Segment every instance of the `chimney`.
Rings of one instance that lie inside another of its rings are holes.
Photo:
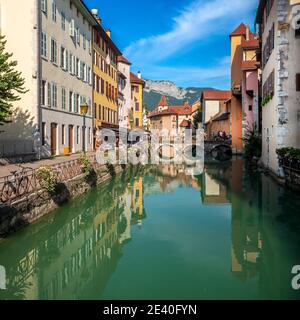
[[[109,29],[107,29],[106,32],[109,37],[110,39],[111,37],[111,30]]]
[[[249,41],[250,39],[250,29],[248,25],[246,28],[246,41]]]
[[[142,79],[142,75],[140,71],[138,71],[137,75],[139,79]]]
[[[102,21],[98,14],[98,9],[92,9],[91,12],[95,19],[98,23],[100,26],[102,22]]]

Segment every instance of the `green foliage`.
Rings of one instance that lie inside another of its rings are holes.
[[[244,156],[245,158],[250,160],[254,158],[254,157],[258,158],[261,156],[262,144],[261,136],[257,130],[256,127],[252,128],[247,127],[245,136],[243,140],[245,144],[244,152]]]
[[[53,194],[55,193],[58,182],[57,181],[57,177],[55,173],[51,167],[40,167],[36,172],[36,176],[40,183],[41,187],[47,190],[49,194]]]
[[[89,175],[92,172],[93,168],[92,164],[88,157],[84,154],[82,154],[79,160],[81,167],[82,171],[85,175]]]
[[[291,159],[300,160],[300,149],[289,147],[285,148],[281,148],[276,150],[277,155],[281,158],[286,158]]]
[[[199,123],[203,122],[202,121],[202,109],[198,109],[198,110],[195,115],[194,120],[193,122],[195,127],[197,128]]]
[[[12,54],[5,52],[5,48],[6,42],[4,36],[0,36],[0,125],[9,122],[9,119],[12,113],[13,102],[20,100],[19,94],[23,94],[27,92],[24,86],[26,80],[21,77],[21,72],[16,71],[15,68],[17,65],[17,61],[11,61]]]
[[[262,107],[263,107],[269,103],[273,98],[274,95],[273,92],[269,93],[262,101]]]

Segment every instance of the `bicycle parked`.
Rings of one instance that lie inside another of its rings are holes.
[[[8,201],[12,199],[14,196],[14,198],[19,197],[27,193],[29,186],[29,179],[26,174],[30,168],[22,168],[22,170],[20,171],[12,171],[10,176],[5,177],[5,179],[1,192],[1,200],[3,203]]]

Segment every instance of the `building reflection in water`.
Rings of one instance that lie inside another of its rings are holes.
[[[184,166],[175,166],[169,165],[132,169],[103,186],[78,200],[66,205],[50,216],[16,235],[22,241],[15,241],[13,236],[0,245],[0,264],[4,266],[6,271],[6,291],[0,290],[0,299],[93,299],[102,295],[111,276],[114,272],[122,255],[122,247],[132,240],[132,226],[142,227],[143,220],[147,217],[144,205],[144,196],[175,192],[179,187],[192,188],[199,191],[199,201],[204,206],[231,206],[231,248],[228,248],[228,255],[231,255],[231,272],[237,281],[244,283],[252,279],[258,283],[259,295],[263,298],[278,298],[291,295],[290,280],[291,267],[299,263],[297,254],[300,244],[298,235],[292,249],[290,238],[300,230],[299,218],[291,206],[299,207],[299,200],[293,193],[289,193],[277,185],[268,177],[262,176],[257,172],[248,173],[241,159],[226,163],[207,163],[201,176],[186,175]],[[282,233],[282,239],[277,235]]]

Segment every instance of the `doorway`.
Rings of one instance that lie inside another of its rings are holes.
[[[69,153],[73,153],[74,143],[74,127],[73,125],[69,125]]]
[[[55,123],[51,123],[51,155],[53,156],[57,155],[57,124]]]

